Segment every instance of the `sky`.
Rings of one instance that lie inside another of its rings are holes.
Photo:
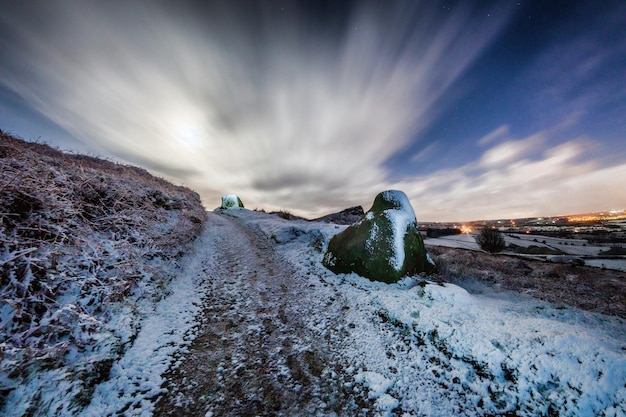
[[[378,192],[392,188],[406,192],[420,221],[461,221],[558,215],[626,208],[626,2],[620,1],[347,1],[120,1],[0,1],[0,129],[26,139],[41,141],[66,150],[100,156],[146,168],[155,174],[197,190],[209,210],[219,206],[223,194],[238,194],[248,208],[283,209],[312,218],[359,204],[368,210]]]

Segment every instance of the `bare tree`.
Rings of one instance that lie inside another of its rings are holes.
[[[481,249],[491,253],[501,252],[506,246],[504,238],[499,230],[491,228],[485,226],[480,232],[478,236],[475,238],[477,242]]]

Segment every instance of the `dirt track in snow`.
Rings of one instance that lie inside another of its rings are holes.
[[[336,321],[341,320],[339,312],[333,312],[341,303],[332,303],[327,312],[314,311],[308,299],[315,295],[304,279],[299,279],[287,261],[274,251],[272,242],[259,232],[250,229],[235,219],[210,213],[207,233],[214,248],[218,249],[217,255],[202,268],[208,277],[207,291],[196,331],[196,338],[188,348],[177,355],[174,366],[164,376],[167,393],[158,399],[155,415],[218,416],[225,415],[248,416],[277,415],[357,414],[367,400],[344,389],[345,377],[342,373],[343,365],[333,351],[331,332],[320,333],[306,326],[306,320],[310,315],[328,314]]]

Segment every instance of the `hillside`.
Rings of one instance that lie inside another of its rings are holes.
[[[12,403],[11,414],[29,414],[49,407],[54,401],[48,393],[58,392],[60,387],[71,400],[56,413],[70,414],[88,403],[95,384],[106,378],[113,362],[128,348],[139,330],[139,317],[167,293],[169,282],[176,270],[178,260],[202,230],[206,215],[197,193],[150,175],[146,170],[86,156],[67,154],[42,144],[30,143],[0,131],[0,412],[7,403]]]

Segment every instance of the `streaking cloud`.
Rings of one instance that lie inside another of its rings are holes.
[[[221,194],[240,194],[248,207],[285,208],[311,217],[358,204],[367,205],[380,190],[400,187],[411,197],[419,218],[437,220],[459,220],[528,214],[555,214],[592,208],[592,200],[571,197],[573,190],[596,196],[611,175],[621,175],[626,165],[618,157],[610,167],[589,161],[586,145],[594,139],[543,127],[528,135],[501,122],[490,121],[490,114],[482,115],[485,125],[477,140],[469,131],[453,143],[425,141],[428,131],[471,87],[461,82],[510,21],[513,11],[499,2],[480,7],[460,1],[451,8],[436,8],[433,2],[285,2],[177,2],[75,2],[52,0],[33,7],[17,4],[0,16],[1,85],[28,101],[29,105],[98,152],[140,165],[200,191],[208,208],[217,207]],[[573,90],[586,92],[564,102],[553,126],[570,117],[582,120],[587,104],[603,103],[603,89],[595,88],[594,95],[578,88],[608,62],[617,62],[621,52],[619,42],[600,54],[581,35],[564,48],[553,45],[520,75],[543,83],[538,97],[568,97]],[[461,146],[471,150],[474,163],[444,164],[426,175],[411,169],[403,180],[389,162],[410,148],[406,161],[415,165]],[[576,66],[566,59],[579,56],[571,51],[582,51],[585,64],[570,77],[562,77],[562,65]],[[613,193],[603,199],[604,204],[626,205],[624,198]],[[539,100],[540,120],[549,113]],[[561,64],[550,63],[555,56]]]
[[[207,21],[194,19],[192,8],[172,10],[156,3],[147,4],[47,2],[35,15],[25,12],[3,22],[18,34],[6,48],[13,58],[5,84],[58,124],[96,148],[131,162],[140,163],[202,191],[209,207],[219,194],[237,192],[254,205],[274,204],[313,214],[365,199],[364,189],[384,186],[387,176],[382,164],[431,122],[449,89],[506,21],[505,12],[496,21],[465,7],[444,13],[419,2],[394,3],[392,7],[364,3],[346,16],[339,27],[312,26],[300,10],[285,11],[267,4],[254,16],[244,8],[212,7]]]
[[[599,200],[611,207],[621,207],[626,203],[624,195],[616,190],[626,189],[626,164],[603,167],[592,161],[588,161],[587,155],[593,143],[581,137],[553,147],[542,146],[553,136],[561,134],[561,130],[538,132],[526,138],[518,139],[507,134],[501,137],[502,143],[485,151],[479,161],[454,169],[437,171],[426,177],[413,178],[392,185],[397,188],[404,189],[412,201],[419,202],[415,208],[417,213],[433,213],[422,220],[451,221],[485,219],[484,213],[490,213],[489,219],[519,218],[596,211]],[[502,127],[489,134],[507,132]]]

